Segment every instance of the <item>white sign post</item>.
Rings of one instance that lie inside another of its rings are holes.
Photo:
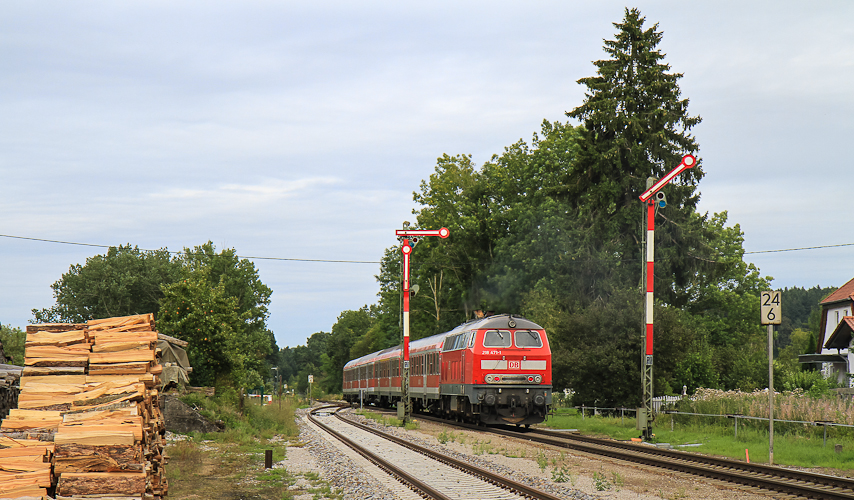
[[[773,376],[773,333],[775,324],[781,324],[782,315],[781,312],[781,291],[762,291],[760,297],[760,312],[762,325],[767,325],[768,341],[769,399],[769,465],[773,465],[773,423],[774,399]]]
[[[308,377],[308,381],[310,385],[309,390],[309,398],[310,406],[313,404],[312,399],[312,393],[313,375],[309,373]]]

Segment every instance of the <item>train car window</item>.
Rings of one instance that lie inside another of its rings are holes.
[[[525,347],[542,347],[542,341],[538,332],[534,331],[516,331],[514,335],[515,343],[516,347],[522,348]]]
[[[445,338],[445,339],[443,347],[443,351],[450,351],[454,349],[455,349],[455,343],[457,339],[457,336],[449,336]]]
[[[468,348],[472,348],[474,345],[476,337],[476,330],[473,330],[469,332],[469,337]]]
[[[490,330],[485,333],[483,344],[484,347],[510,347],[512,341],[511,336],[511,332],[502,330]]]

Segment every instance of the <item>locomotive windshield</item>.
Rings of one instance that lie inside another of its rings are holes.
[[[511,347],[511,339],[512,335],[510,331],[500,330],[490,330],[485,333],[483,344],[484,347]]]
[[[542,347],[542,341],[538,332],[534,331],[515,331],[515,343],[516,347],[522,348],[527,347]]]

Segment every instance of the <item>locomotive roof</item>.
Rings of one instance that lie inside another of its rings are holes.
[[[539,325],[523,317],[509,314],[502,314],[471,320],[461,324],[452,330],[421,339],[410,341],[410,350],[428,346],[442,342],[446,336],[473,329],[543,329]],[[394,353],[401,350],[403,346],[399,345],[365,355],[350,361],[345,364],[344,368],[352,367],[373,359],[384,359],[395,357]],[[511,320],[516,326],[510,326]]]

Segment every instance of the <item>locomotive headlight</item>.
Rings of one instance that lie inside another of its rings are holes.
[[[495,380],[494,379],[493,375],[487,375],[486,379],[487,383],[491,383]]]
[[[534,380],[536,383],[540,383],[542,381],[542,377],[540,375],[536,375],[534,378]]]

